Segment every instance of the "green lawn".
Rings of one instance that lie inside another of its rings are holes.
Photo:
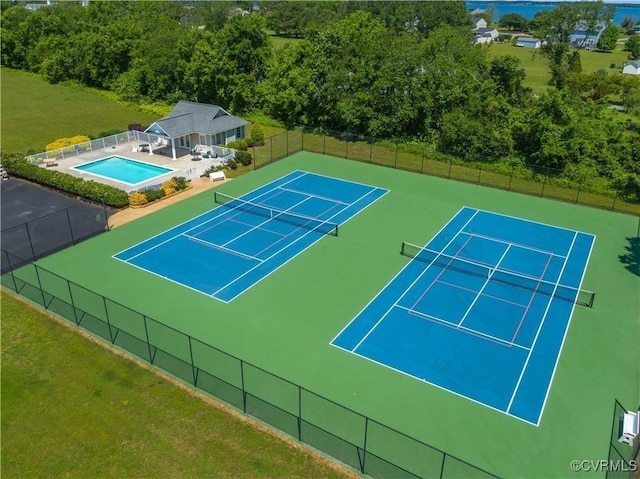
[[[2,113],[1,134],[1,151],[5,153],[19,152],[24,154],[29,150],[44,151],[45,145],[59,138],[79,135],[97,135],[103,131],[115,129],[126,131],[128,124],[137,123],[147,125],[158,118],[158,116],[132,109],[116,103],[109,99],[84,89],[60,85],[51,85],[33,76],[14,70],[2,68],[1,75],[1,109]]]
[[[89,478],[206,478],[332,478],[349,477],[350,473],[340,473],[312,454],[258,429],[250,423],[210,405],[149,371],[107,350],[3,292],[1,329],[2,335],[2,443],[1,458],[2,476],[7,479],[84,477]]]
[[[494,42],[488,48],[489,56],[492,57],[509,54],[515,56],[520,59],[527,75],[523,85],[532,88],[534,92],[539,94],[544,92],[548,87],[548,82],[550,78],[550,74],[547,65],[547,60],[541,55],[540,50],[529,49],[514,46],[510,43],[500,43]],[[622,64],[628,61],[628,52],[622,50],[623,46],[619,44],[616,50],[612,52],[581,51],[580,53],[583,72],[588,73],[596,72],[600,69],[604,69],[609,73],[620,73]],[[611,70],[610,66],[613,63],[620,67]]]

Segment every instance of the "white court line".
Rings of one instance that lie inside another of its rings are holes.
[[[511,341],[515,341],[521,327],[524,322],[527,315],[532,304],[538,293],[538,289],[541,283],[539,281],[531,295],[528,303],[521,317],[517,327],[514,333]],[[548,258],[541,276],[541,280],[544,277],[551,262],[552,256],[548,256]],[[559,278],[556,280],[558,281],[561,279]]]
[[[411,374],[407,372],[376,360],[372,358],[336,345],[331,344],[335,347],[348,353],[352,354],[378,365],[389,369],[395,372],[403,375],[423,382],[441,390],[472,402],[500,413],[534,426],[538,425],[518,416],[515,416],[503,410],[460,393],[454,390],[449,389],[437,383],[432,382],[420,377]]]
[[[567,231],[572,233],[576,233],[576,230],[574,230],[560,226],[552,225],[527,219],[522,218],[509,215],[500,213],[496,213],[491,211],[479,209],[482,212],[488,214],[497,216],[501,216],[526,222],[539,225],[548,227]],[[589,233],[583,233],[588,234]],[[474,209],[476,208],[471,208]]]
[[[251,227],[255,226],[254,224],[246,223],[238,220],[234,218],[231,218],[226,221],[237,223],[244,226]],[[262,228],[262,230],[273,234],[281,236],[285,236],[285,234],[283,233],[268,229],[269,228]]]
[[[388,309],[356,345],[353,349],[354,352],[366,339],[373,331],[386,317],[389,313],[413,287],[431,267],[434,263],[430,263],[426,267],[405,290],[402,294]],[[477,210],[474,213],[451,239],[442,249],[441,254],[449,247],[458,236],[461,229],[463,229],[473,220],[477,213]]]
[[[561,354],[567,335],[576,305],[576,303],[574,303],[570,312],[569,319],[567,322],[564,333],[554,366],[548,385],[544,400],[542,405],[536,426],[539,426],[542,417],[542,413],[544,410],[555,374],[557,366],[558,366]],[[578,233],[587,236],[591,236],[592,240],[588,256],[583,268],[582,275],[578,287],[578,291],[582,290],[582,286],[587,267],[594,247],[596,236],[585,233]]]
[[[378,296],[380,296],[387,287],[394,282],[397,277],[402,274],[402,272],[412,264],[412,261],[409,261],[382,289],[380,289],[376,295],[357,313],[351,321],[345,325],[331,341],[330,344],[346,351],[350,351],[332,343],[360,316],[360,314],[368,308],[368,306],[374,302]],[[449,219],[434,236],[434,238],[441,234],[458,215],[465,207],[458,209],[458,212]]]
[[[212,248],[220,250],[241,257],[248,259],[255,260],[260,262],[264,261],[259,258],[228,248],[227,247],[208,242],[197,237],[185,234],[181,236],[183,236],[191,240]]]
[[[282,263],[255,282],[240,291],[226,302],[227,303],[231,301],[248,289],[278,270],[321,239],[327,235],[322,234],[318,236],[318,238],[296,254],[284,262]],[[265,262],[304,238],[316,230],[309,230],[309,231],[273,254],[264,260]],[[240,276],[229,283],[223,288],[219,289],[208,295],[218,299],[214,295],[221,291],[252,271],[260,265],[257,265],[244,273]],[[348,221],[386,195],[390,191],[384,189],[385,193],[367,205],[355,214],[352,215],[339,225],[345,224]],[[345,207],[327,219],[322,221],[328,222],[346,210],[349,207]],[[372,189],[353,203],[355,204],[375,190],[380,189],[369,186]]]
[[[285,191],[299,194],[303,194],[310,197],[325,200],[344,205],[350,206],[353,204],[331,198],[319,195],[313,194],[298,190],[295,189],[278,187],[278,189]]]
[[[503,240],[498,238],[476,233],[469,233],[463,231],[462,234],[470,235],[471,236],[489,240],[494,242],[506,244],[518,247],[519,248],[547,254],[547,255],[559,257],[563,259],[567,257],[554,252],[541,249],[519,243]]]
[[[261,223],[242,233],[238,235],[232,239],[223,244],[222,246],[225,246],[254,231],[257,229],[261,229],[261,226],[268,223],[284,213],[288,212],[293,208],[309,200],[308,197],[295,204],[284,210],[278,211],[274,211],[278,213],[276,216],[272,216],[267,219]],[[258,204],[258,206],[263,206],[268,209],[272,210],[272,208],[265,206],[267,205]],[[315,218],[309,218],[310,221]]]
[[[389,191],[388,189],[377,187],[367,184],[341,178],[337,178],[329,176],[314,172],[307,172],[303,170],[297,170],[294,172],[302,172],[308,175],[312,175],[327,178],[338,181],[343,182],[350,183],[358,185],[367,187],[369,189],[373,189],[371,188],[383,190],[387,192]]]
[[[396,308],[402,309],[413,315],[436,322],[452,329],[464,331],[468,333],[500,344],[509,347],[516,347],[528,351],[530,350],[524,346],[478,331],[474,329],[463,326],[457,326],[454,324],[440,318],[412,309],[399,305],[395,305]]]
[[[495,266],[490,269],[488,277],[478,292],[476,296],[467,310],[464,314],[462,318],[458,323],[458,327],[460,327],[468,315],[486,287],[490,282],[493,275],[498,268],[500,264],[507,254],[510,249],[510,244],[505,250]]]
[[[521,373],[516,384],[514,391],[507,407],[507,412],[509,411],[517,393],[532,353],[535,348],[540,332],[545,321],[549,310],[553,302],[553,295],[550,297],[542,318],[539,325],[528,355],[522,368]],[[562,277],[562,275],[567,264],[569,256],[577,238],[578,232],[574,231],[574,236],[567,254],[567,260],[565,260],[559,275],[558,282]],[[556,283],[553,293],[557,290],[558,284]]]
[[[492,295],[484,293],[482,293],[483,296],[499,301],[519,307],[524,309],[526,306],[522,304]],[[441,280],[438,280],[437,282],[444,285],[473,293],[477,293],[477,291],[473,289],[468,288]]]
[[[300,226],[295,229],[291,231],[287,234],[285,235],[281,235],[281,238],[268,245],[264,248],[256,253],[258,255],[271,248],[278,243],[283,240],[292,235],[301,229],[305,227],[304,226]],[[326,210],[324,212],[323,210],[322,215],[326,213],[337,206],[339,205],[335,204],[331,206]],[[345,210],[341,210],[341,212],[343,211]]]
[[[116,256],[138,247],[138,246],[154,239],[195,220],[203,216],[209,215],[223,205],[219,205],[214,208],[197,216],[183,222],[146,239],[116,254],[112,255],[112,258],[122,261],[128,264],[130,260],[155,248],[170,241],[181,234],[189,232],[210,222],[222,218],[227,215],[234,211],[229,209],[213,217],[199,223],[197,225],[182,232],[176,233],[168,239],[126,260],[118,258]],[[260,198],[270,193],[277,191],[277,186],[275,186],[253,198]],[[259,189],[270,185],[277,182],[283,178],[280,178],[258,188],[242,196],[248,195]],[[307,173],[303,172],[304,174],[295,177],[282,184],[287,184],[292,182],[301,177]],[[293,172],[289,175],[301,171],[297,170]]]

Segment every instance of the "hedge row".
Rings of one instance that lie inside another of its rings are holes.
[[[56,170],[51,170],[32,164],[18,154],[2,155],[2,166],[10,175],[26,179],[42,185],[52,187],[66,193],[84,198],[93,201],[99,202],[103,201],[106,205],[117,208],[127,207],[129,201],[127,193],[114,187],[93,181],[86,181]]]

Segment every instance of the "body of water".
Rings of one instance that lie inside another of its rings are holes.
[[[537,12],[544,10],[554,10],[561,2],[527,2],[509,1],[483,2],[467,1],[466,4],[469,11],[477,8],[486,9],[493,5],[495,10],[494,21],[498,21],[501,16],[508,13],[517,13],[531,20]],[[633,16],[640,21],[640,2],[616,3],[609,3],[616,7],[616,12],[613,20],[616,25],[620,25],[625,16]]]

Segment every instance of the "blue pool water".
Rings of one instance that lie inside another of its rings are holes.
[[[110,157],[77,166],[74,169],[98,176],[130,184],[137,184],[173,171],[172,169],[141,162],[116,156]]]

